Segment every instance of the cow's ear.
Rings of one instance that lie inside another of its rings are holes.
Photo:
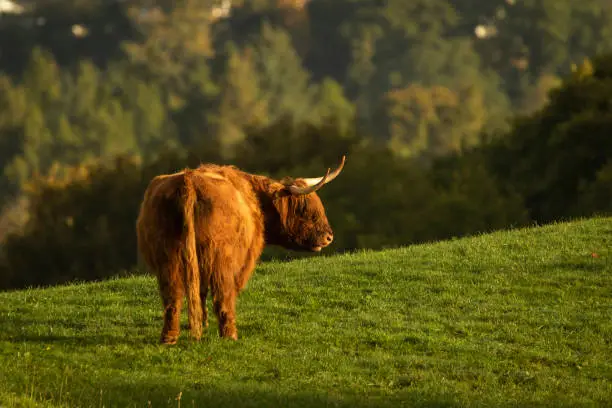
[[[285,197],[291,195],[291,193],[287,187],[287,186],[281,183],[276,182],[271,184],[270,183],[269,192],[273,199],[275,199]]]

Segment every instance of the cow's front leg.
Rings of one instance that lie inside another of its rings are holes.
[[[180,318],[183,296],[183,292],[178,290],[170,293],[163,297],[164,312],[163,317],[164,322],[162,330],[160,342],[164,344],[176,344],[180,333]]]
[[[214,310],[219,322],[219,333],[220,337],[235,340],[239,339],[238,338],[235,315],[235,295],[231,301],[227,298],[221,301],[214,300]]]

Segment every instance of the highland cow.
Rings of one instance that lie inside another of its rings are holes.
[[[180,330],[179,324],[183,297],[187,296],[189,330],[192,339],[201,339],[203,325],[208,328],[207,294],[210,288],[213,301],[213,310],[218,320],[219,335],[236,341],[238,337],[235,306],[238,294],[245,286],[253,271],[265,245],[277,245],[293,250],[320,251],[332,242],[333,234],[322,203],[316,191],[337,177],[342,170],[345,160],[344,155],[338,168],[322,177],[275,180],[271,178],[242,171],[235,167],[209,164],[167,175],[160,175],[153,178],[145,191],[136,226],[139,252],[146,264],[156,275],[163,306],[163,326],[160,342],[167,344],[176,344]]]

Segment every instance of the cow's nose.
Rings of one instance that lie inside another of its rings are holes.
[[[333,234],[329,233],[325,235],[325,241],[327,245],[331,244],[333,240]]]

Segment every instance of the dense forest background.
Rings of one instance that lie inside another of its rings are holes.
[[[612,0],[171,0],[2,0],[0,22],[0,289],[102,278],[132,270],[137,265],[135,221],[142,194],[151,176],[208,161],[236,164],[246,170],[272,176],[318,176],[347,154],[344,174],[320,191],[337,238],[328,253],[368,248],[378,249],[596,214],[612,214]],[[268,248],[264,258],[306,256]]]

